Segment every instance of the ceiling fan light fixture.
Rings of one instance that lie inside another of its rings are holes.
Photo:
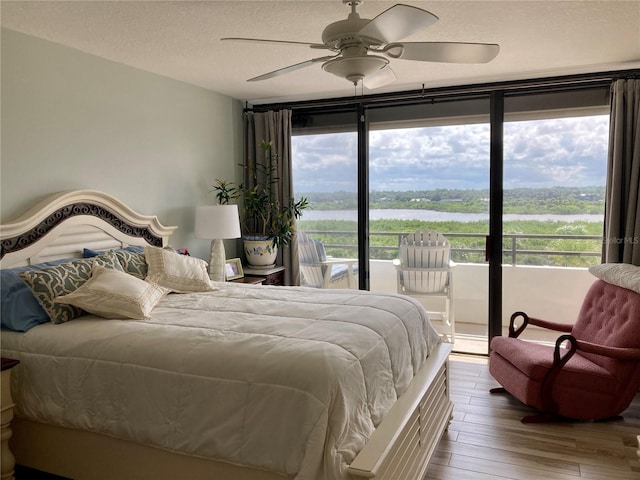
[[[347,80],[355,85],[362,84],[367,88],[378,88],[394,82],[397,78],[389,65],[390,61],[397,59],[426,62],[457,63],[486,63],[494,59],[501,49],[498,44],[453,42],[398,42],[401,40],[428,27],[438,21],[438,17],[427,11],[417,7],[401,4],[394,5],[372,19],[362,19],[355,8],[365,0],[342,0],[343,4],[351,6],[351,12],[345,20],[341,20],[328,24],[322,32],[322,44],[295,41],[243,38],[222,38],[228,40],[284,44],[303,45],[313,49],[329,50],[332,54],[328,56],[319,57],[284,67],[248,80],[253,81],[265,80],[298,70],[320,62],[324,71]]]
[[[383,57],[372,55],[366,55],[355,57],[342,57],[333,59],[323,64],[322,67],[325,71],[337,76],[348,80],[356,85],[364,78],[375,73],[388,65],[389,61]]]

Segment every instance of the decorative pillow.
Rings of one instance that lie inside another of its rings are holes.
[[[124,250],[119,250],[114,252],[120,264],[125,272],[138,278],[144,280],[148,273],[148,267],[146,262],[144,253]]]
[[[640,266],[625,264],[606,263],[604,264],[596,265],[589,268],[590,273],[591,273],[598,278],[610,284],[618,286],[640,293]]]
[[[189,256],[181,255],[175,252],[160,248],[148,246],[144,248],[145,257],[148,267],[148,274],[145,281],[157,284],[178,293],[199,292],[217,290],[212,285],[209,276],[206,262],[200,259]]]
[[[115,254],[124,271],[136,277],[145,280],[147,273],[147,266],[144,255],[144,246],[130,246],[125,248],[111,250],[111,252]],[[83,251],[83,257],[86,258],[94,257],[104,252],[102,252],[85,248]]]
[[[100,251],[87,248],[83,248],[83,258],[91,258],[99,255],[103,253],[112,252],[124,251],[136,253],[144,253],[144,246],[140,246],[134,245],[126,247],[117,249],[104,250]]]
[[[170,290],[144,281],[124,272],[113,269],[109,269],[94,264],[91,278],[76,290],[69,294],[57,297],[54,302],[72,305],[90,313],[107,318],[119,318],[148,319],[151,311],[154,307]]]
[[[0,320],[2,329],[25,332],[37,325],[51,321],[49,315],[42,307],[25,281],[19,277],[19,273],[29,270],[39,270],[44,268],[74,261],[73,257],[49,262],[0,270]]]
[[[113,253],[105,253],[94,258],[82,259],[38,270],[31,270],[20,273],[19,276],[28,284],[37,300],[49,316],[52,322],[56,324],[63,323],[83,315],[84,311],[71,305],[61,304],[54,301],[56,297],[68,294],[76,290],[90,278],[93,264],[122,271],[122,267]]]

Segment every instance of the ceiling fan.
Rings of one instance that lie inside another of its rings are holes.
[[[345,79],[356,85],[362,81],[365,86],[370,89],[381,87],[395,81],[396,77],[389,64],[391,59],[399,59],[429,62],[464,63],[486,63],[495,58],[499,51],[499,44],[446,42],[398,42],[414,33],[429,26],[438,21],[438,17],[423,9],[398,3],[372,19],[362,19],[356,11],[356,7],[364,0],[342,0],[352,8],[347,19],[329,24],[322,33],[322,43],[311,43],[292,41],[229,37],[220,40],[297,45],[334,52],[334,55],[324,56],[291,65],[250,79],[247,81],[261,81],[295,71],[317,63],[322,63],[323,70]]]

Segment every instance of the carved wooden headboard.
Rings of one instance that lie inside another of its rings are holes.
[[[12,223],[0,225],[0,267],[6,268],[43,262],[62,258],[81,257],[83,248],[98,250],[125,247],[131,245],[143,245],[166,246],[170,236],[177,227],[164,227],[155,216],[141,215],[110,195],[95,190],[77,190],[58,193],[40,202]]]

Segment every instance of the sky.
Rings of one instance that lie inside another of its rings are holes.
[[[370,188],[374,191],[393,191],[445,189],[489,189],[489,124],[472,124],[388,130],[373,130],[370,134]],[[608,115],[522,121],[505,123],[504,136],[504,188],[543,188],[555,186],[596,186],[605,184],[608,132]],[[315,192],[356,191],[356,132],[334,134],[294,136],[292,140],[295,194]]]

